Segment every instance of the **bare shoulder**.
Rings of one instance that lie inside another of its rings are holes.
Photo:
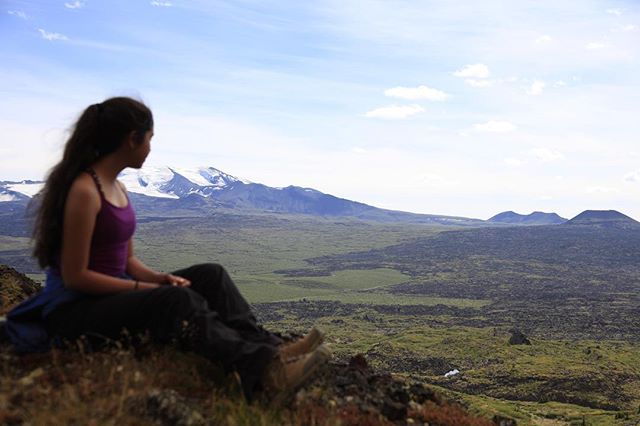
[[[67,203],[79,203],[91,208],[100,208],[100,195],[94,181],[91,176],[86,173],[82,173],[72,182],[67,198]]]
[[[126,193],[127,191],[127,189],[123,182],[119,181],[121,180],[116,180],[116,181],[119,185],[122,190]]]

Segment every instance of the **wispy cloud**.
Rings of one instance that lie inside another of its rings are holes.
[[[168,1],[160,1],[154,0],[149,3],[153,6],[160,7],[171,7],[172,5],[172,3]]]
[[[626,25],[621,28],[623,32],[634,32],[638,30],[638,26],[631,24],[627,24],[629,25]]]
[[[585,48],[588,50],[597,50],[605,48],[607,46],[603,43],[599,42],[591,42],[587,44],[586,43]]]
[[[472,87],[480,88],[484,88],[489,87],[493,85],[493,81],[489,80],[481,80],[469,79],[465,79],[465,84],[466,84]]]
[[[365,113],[365,116],[369,118],[392,119],[404,119],[414,115],[426,111],[419,105],[390,105],[392,106],[383,107],[372,110]]]
[[[547,162],[555,161],[564,158],[564,156],[561,152],[547,148],[536,148],[529,151],[529,154],[540,161]]]
[[[493,82],[487,79],[490,75],[489,68],[483,64],[480,63],[476,64],[472,64],[464,66],[463,68],[453,73],[454,76],[462,78],[465,78],[465,82],[468,86],[479,88],[483,88],[491,86]]]
[[[621,191],[617,188],[616,188],[600,185],[595,185],[597,186],[593,186],[585,188],[585,191],[590,194],[607,194],[618,193]]]
[[[22,19],[28,19],[28,17],[25,12],[21,11],[10,10],[7,12],[11,15],[18,17]]]
[[[454,72],[454,76],[465,78],[482,79],[488,78],[490,74],[489,68],[483,64],[479,63],[477,64],[467,65],[458,71]]]
[[[507,121],[490,120],[488,122],[480,124],[475,124],[474,127],[475,131],[494,133],[506,133],[514,131],[517,127],[513,124]]]
[[[608,8],[610,9],[606,9],[606,13],[609,14],[613,15],[620,16],[623,14],[623,10],[618,8]]]
[[[637,170],[632,172],[631,172],[625,175],[624,180],[628,182],[640,182],[640,169]]]
[[[58,33],[48,32],[43,29],[38,29],[44,39],[51,41],[60,40],[65,40],[63,41],[69,40],[68,37],[62,34]]]
[[[424,85],[421,85],[417,87],[398,87],[387,89],[384,93],[386,96],[410,100],[419,100],[421,99],[433,101],[443,101],[451,97],[446,93],[436,89],[430,88]]]
[[[544,81],[540,80],[534,80],[527,92],[530,95],[537,95],[541,94],[546,85]]]
[[[515,158],[511,157],[509,158],[505,158],[504,161],[508,166],[515,167],[519,167],[525,164],[526,164],[526,162],[518,158]]]
[[[64,4],[66,8],[71,9],[78,9],[84,7],[85,3],[81,1],[77,0],[73,2],[68,2]]]
[[[552,37],[548,35],[543,35],[539,37],[534,41],[538,44],[544,44],[549,43],[552,41]]]

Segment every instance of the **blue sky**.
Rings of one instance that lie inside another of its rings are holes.
[[[617,209],[640,220],[640,106],[640,3],[632,1],[487,1],[483,2],[415,1],[169,1],[17,1],[0,2],[0,135],[0,180],[41,179],[60,156],[67,129],[85,106],[118,94],[142,98],[154,110],[157,128],[148,165],[212,166],[239,177],[274,186],[299,185],[390,209],[485,218],[506,209],[528,214],[534,210],[553,211],[569,218],[586,209]]]

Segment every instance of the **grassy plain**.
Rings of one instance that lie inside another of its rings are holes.
[[[561,425],[565,424],[626,425],[640,421],[640,344],[638,339],[640,274],[636,265],[638,242],[625,234],[573,230],[558,236],[556,229],[533,227],[523,231],[481,229],[450,232],[453,228],[274,215],[250,216],[217,214],[206,218],[168,218],[140,222],[135,243],[138,256],[154,268],[169,271],[204,262],[223,263],[270,329],[303,332],[315,324],[325,329],[338,358],[361,351],[375,367],[399,374],[424,377],[440,389],[480,413],[502,413],[525,425]],[[0,236],[0,264],[27,253],[27,240]],[[511,327],[519,327],[528,334],[533,344],[512,346],[508,343]],[[446,380],[443,374],[457,367],[462,373]]]
[[[364,352],[373,365],[397,373],[424,377],[479,412],[499,412],[517,419],[520,424],[630,424],[638,419],[640,405],[640,346],[634,338],[636,317],[622,322],[615,312],[636,312],[640,276],[633,264],[637,243],[625,236],[621,244],[603,230],[576,230],[554,237],[557,228],[530,228],[524,231],[492,230],[468,230],[450,233],[451,228],[416,225],[398,225],[267,216],[256,222],[229,221],[214,228],[208,223],[192,224],[189,232],[181,235],[194,243],[192,252],[183,245],[173,260],[200,262],[204,253],[214,253],[211,259],[227,265],[245,295],[274,329],[303,331],[315,323],[329,331],[330,341],[338,355]],[[533,345],[509,346],[510,327],[524,328]],[[161,234],[149,227],[142,231],[149,243]],[[167,260],[163,253],[147,245],[142,252]],[[443,374],[456,367],[462,372],[450,380]],[[625,261],[616,258],[622,254],[629,256]]]

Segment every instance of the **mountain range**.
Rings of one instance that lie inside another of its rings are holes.
[[[464,226],[469,225],[482,225],[483,220],[440,215],[418,214],[377,208],[366,204],[337,197],[309,188],[294,186],[275,188],[241,179],[225,173],[213,167],[202,167],[191,169],[168,167],[159,168],[127,169],[119,176],[119,180],[125,184],[138,214],[142,216],[149,215],[159,216],[178,214],[205,215],[215,209],[231,209],[235,211],[291,213],[330,217],[353,217],[361,219],[389,222],[409,222]],[[9,202],[25,202],[34,196],[43,186],[43,182],[39,181],[26,180],[18,182],[8,181],[0,182],[0,206]]]
[[[528,215],[523,215],[510,211],[498,214],[486,221],[462,217],[427,214],[418,214],[384,209],[326,194],[311,188],[292,186],[275,188],[235,177],[212,167],[187,168],[165,167],[148,167],[141,169],[125,169],[118,178],[126,186],[139,217],[178,216],[206,216],[217,210],[231,210],[235,212],[269,212],[293,214],[304,214],[326,217],[348,217],[385,222],[404,222],[462,226],[494,226],[576,224],[596,224],[606,226],[636,226],[638,222],[620,213],[613,211],[586,211],[569,221],[554,213],[535,212]],[[43,185],[42,181],[24,180],[20,181],[0,181],[0,212],[3,216],[21,211],[30,199],[39,192]]]

